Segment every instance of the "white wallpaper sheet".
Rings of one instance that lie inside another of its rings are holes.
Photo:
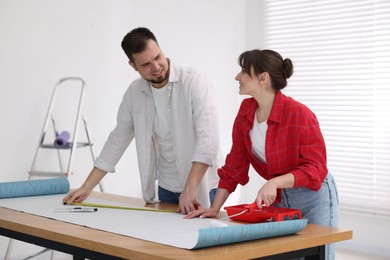
[[[279,222],[256,224],[240,224],[227,220],[221,221],[214,219],[184,219],[182,214],[175,213],[157,212],[100,208],[95,212],[80,212],[60,211],[74,206],[61,205],[64,194],[58,195],[51,195],[4,199],[0,199],[0,207],[4,207],[62,221],[132,237],[158,243],[186,249],[191,249],[251,240],[296,233],[305,228],[308,220],[295,220]],[[88,198],[85,202],[107,205],[131,207],[139,207],[137,206],[106,200],[94,198]]]

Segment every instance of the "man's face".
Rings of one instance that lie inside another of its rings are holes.
[[[142,52],[133,54],[134,62],[129,61],[129,64],[146,80],[151,82],[154,87],[160,88],[166,85],[168,81],[169,75],[169,66],[168,61],[160,48],[155,41],[149,39],[146,49]]]

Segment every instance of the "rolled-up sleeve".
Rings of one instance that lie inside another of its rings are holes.
[[[238,184],[245,185],[249,182],[249,177],[248,173],[250,165],[250,161],[244,144],[245,132],[242,128],[245,123],[242,117],[237,116],[234,123],[233,127],[232,136],[232,147],[230,153],[226,157],[224,166],[219,169],[218,172],[220,179],[218,187],[226,189],[229,193],[234,192]]]
[[[217,158],[219,146],[219,130],[218,125],[217,110],[214,91],[211,83],[209,79],[203,75],[199,74],[196,72],[191,72],[196,74],[198,76],[188,77],[192,82],[188,82],[192,87],[190,88],[191,92],[192,111],[192,115],[196,138],[195,143],[195,147],[191,161],[204,163],[213,166],[217,166]]]
[[[130,107],[129,103],[131,99],[131,88],[129,88],[125,94],[120,105],[117,115],[117,124],[113,131],[110,134],[100,154],[96,159],[94,163],[94,166],[105,171],[110,172],[115,172],[115,166],[118,162],[134,137],[134,130],[132,117],[130,111]]]
[[[292,172],[295,177],[295,182],[294,187],[306,187],[313,190],[319,190],[323,181],[325,178],[328,172],[326,164],[326,147],[317,120],[313,117],[307,117],[303,124],[305,127],[301,129],[301,132],[299,140],[299,159],[298,166]]]

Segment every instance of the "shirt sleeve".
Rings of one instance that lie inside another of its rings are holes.
[[[324,140],[317,120],[314,114],[310,113],[307,117],[302,117],[306,120],[302,124],[301,132],[299,136],[299,157],[298,166],[292,172],[295,177],[295,182],[294,187],[306,187],[313,190],[319,190],[323,181],[328,173],[326,162],[326,149]]]
[[[219,133],[217,111],[213,87],[210,80],[205,76],[197,72],[193,72],[191,83],[192,85],[191,89],[192,103],[192,114],[194,126],[195,126],[196,142],[194,151],[192,161],[201,162],[213,166],[217,165],[217,159],[219,144]]]
[[[94,166],[105,171],[110,172],[115,172],[115,166],[118,162],[134,137],[134,133],[133,122],[130,110],[131,90],[131,86],[124,96],[120,105],[117,115],[117,124],[110,134],[100,154],[96,159],[94,163]]]
[[[249,172],[250,161],[248,157],[245,149],[245,145],[243,141],[244,136],[244,132],[242,128],[243,124],[241,116],[237,116],[234,123],[233,128],[232,139],[232,147],[230,153],[226,157],[224,166],[217,170],[220,177],[220,179],[218,187],[226,189],[230,193],[234,192],[238,184],[244,185],[249,182],[248,170]]]

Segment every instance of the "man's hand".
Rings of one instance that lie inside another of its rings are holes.
[[[87,178],[84,183],[80,188],[69,193],[63,198],[63,203],[81,202],[85,200],[90,194],[95,186],[99,183],[106,174],[107,172],[95,167],[94,167]]]
[[[90,194],[91,192],[92,191],[83,187],[80,187],[80,188],[69,193],[63,198],[63,202],[64,204],[69,203],[76,202],[78,203],[84,201]]]
[[[179,212],[183,214],[187,214],[192,211],[197,210],[201,205],[197,198],[197,191],[196,189],[190,190],[185,189],[181,194],[179,200],[179,206],[177,210],[177,212]]]
[[[179,199],[179,206],[177,212],[184,214],[186,214],[194,210],[198,209],[201,204],[198,200],[198,195],[197,191],[199,184],[204,176],[209,166],[206,164],[198,162],[193,162],[191,169],[184,188]]]

